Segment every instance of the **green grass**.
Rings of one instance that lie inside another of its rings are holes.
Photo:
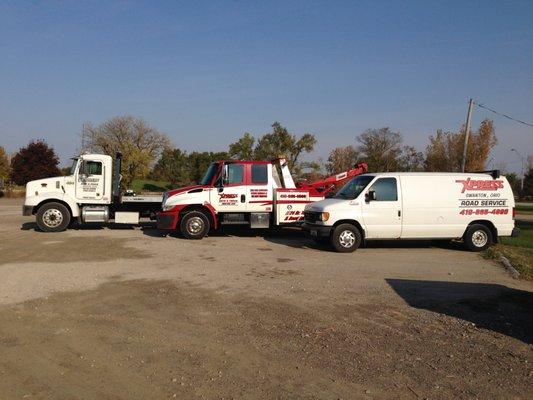
[[[516,224],[520,230],[520,235],[514,238],[508,237],[501,238],[501,243],[491,248],[486,251],[486,256],[490,258],[498,258],[498,253],[508,258],[512,265],[520,272],[522,277],[529,280],[533,280],[533,221],[517,221]]]
[[[518,214],[533,215],[533,204],[529,205],[524,205],[516,206],[515,209]]]
[[[516,221],[516,225],[520,230],[520,235],[516,237],[504,237],[500,239],[503,245],[511,246],[529,248],[533,249],[533,221],[519,220],[521,221]]]
[[[169,181],[160,181],[144,179],[135,179],[132,184],[132,188],[136,193],[151,192],[163,192],[167,190],[173,188]]]

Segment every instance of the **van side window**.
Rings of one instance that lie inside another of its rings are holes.
[[[227,184],[236,184],[241,183],[243,182],[243,178],[244,166],[241,164],[228,164],[228,171]]]
[[[264,184],[268,183],[268,165],[266,164],[252,164],[251,169],[251,177],[252,183],[257,184]]]
[[[375,191],[376,197],[376,201],[398,201],[396,178],[379,178],[371,187],[369,190]]]
[[[93,161],[86,161],[87,167],[87,171],[89,175],[102,175],[102,164],[101,162]]]

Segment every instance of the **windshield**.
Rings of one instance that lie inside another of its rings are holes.
[[[214,176],[217,172],[218,168],[218,164],[216,163],[211,163],[208,168],[204,176],[200,182],[200,185],[209,185],[212,181]]]
[[[340,199],[356,199],[365,188],[375,177],[371,175],[362,175],[357,177],[356,177],[351,180],[347,183],[339,190],[334,197]]]
[[[70,175],[74,175],[75,174],[78,161],[78,158],[73,158],[72,161],[73,159],[72,165],[70,171]]]

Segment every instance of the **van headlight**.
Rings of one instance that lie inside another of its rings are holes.
[[[319,217],[318,219],[323,222],[328,221],[329,217],[330,217],[330,213],[328,212],[323,212],[321,213],[320,213],[318,217]]]

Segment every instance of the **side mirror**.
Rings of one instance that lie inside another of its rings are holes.
[[[80,164],[78,171],[78,175],[88,175],[88,166],[85,162],[81,161]]]
[[[222,187],[227,184],[229,172],[228,169],[228,165],[223,165],[222,172],[221,181],[221,185]]]
[[[376,199],[376,192],[373,190],[369,190],[365,195],[365,202],[375,201]]]

